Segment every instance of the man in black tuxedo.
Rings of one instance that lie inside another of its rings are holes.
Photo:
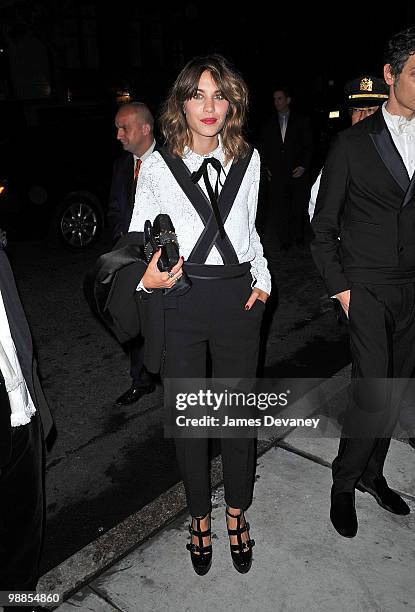
[[[44,526],[44,440],[52,429],[52,418],[39,382],[30,331],[18,294],[10,265],[4,250],[0,248],[0,477],[0,591],[35,590],[38,579],[38,569]],[[16,608],[6,606],[4,610],[13,610]]]
[[[312,225],[314,236],[311,246],[316,264],[327,286],[329,294],[339,301],[349,321],[352,361],[353,392],[344,423],[338,454],[332,465],[333,478],[330,518],[336,530],[345,537],[354,537],[358,527],[355,509],[355,488],[370,493],[382,507],[395,514],[402,515],[409,513],[409,507],[399,495],[388,486],[383,475],[383,468],[405,387],[397,380],[411,377],[415,364],[415,177],[415,83],[412,75],[415,70],[415,28],[410,28],[393,37],[388,43],[385,58],[384,77],[389,89],[389,98],[377,112],[338,135],[330,151],[324,167]]]
[[[117,131],[117,138],[123,146],[125,153],[115,161],[109,202],[108,215],[114,242],[128,232],[134,205],[136,188],[141,164],[153,151],[156,147],[153,131],[154,119],[146,104],[137,101],[121,106],[116,115],[115,120]],[[128,405],[137,401],[144,395],[153,391],[155,387],[152,377],[148,372],[143,364],[143,340],[141,336],[129,343],[126,347],[130,354],[130,372],[132,380],[132,386],[115,401],[116,405]]]
[[[287,250],[294,241],[298,245],[303,245],[305,226],[308,222],[307,209],[310,191],[310,168],[313,149],[311,125],[307,117],[290,109],[291,97],[287,88],[283,87],[275,90],[273,94],[275,108],[277,112],[264,124],[261,136],[261,156],[269,177],[269,203],[270,209],[267,216],[270,221],[270,225],[276,232],[282,248]]]

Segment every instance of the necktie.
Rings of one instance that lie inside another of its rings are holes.
[[[137,180],[139,174],[140,168],[142,162],[143,161],[139,158],[138,157],[135,163],[134,176],[134,180],[136,184]]]
[[[131,205],[134,206],[135,201],[135,197],[137,185],[137,181],[142,161],[140,158],[137,158],[136,163],[135,161],[134,174],[133,185],[131,195]]]
[[[213,157],[205,158],[198,170],[192,173],[191,177],[192,183],[197,183],[203,175],[204,182],[218,227],[221,238],[224,239],[226,235],[218,204],[219,190],[219,179],[222,166],[219,160]],[[209,179],[207,167],[208,167],[209,162],[217,172],[217,176],[214,190],[213,190]]]

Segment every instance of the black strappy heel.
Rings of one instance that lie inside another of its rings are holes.
[[[245,520],[244,514],[242,510],[238,515],[231,514],[226,508],[226,514],[231,517],[237,519],[237,525],[236,529],[230,529],[227,525],[228,535],[231,536],[237,536],[238,544],[230,544],[231,555],[234,567],[239,573],[246,573],[250,570],[252,563],[252,549],[255,544],[254,540],[249,538],[249,533],[250,525]],[[241,536],[244,532],[248,532],[248,540],[243,543]],[[245,523],[241,528],[241,518],[244,518]]]
[[[212,561],[212,545],[203,546],[203,537],[211,537],[210,519],[209,522],[209,529],[201,532],[201,520],[205,518],[207,515],[199,517],[192,517],[192,523],[189,527],[190,535],[198,537],[199,541],[198,545],[191,543],[186,544],[186,549],[190,551],[191,559],[194,571],[199,575],[205,575],[210,569]],[[193,521],[196,520],[196,529],[193,528]]]

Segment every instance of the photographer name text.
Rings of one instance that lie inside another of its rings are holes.
[[[303,427],[315,429],[318,427],[320,418],[280,418],[269,415],[264,415],[260,418],[232,418],[226,415],[221,419],[217,417],[205,415],[198,418],[192,418],[181,415],[176,417],[176,425],[179,427],[259,427],[263,426],[268,427]]]

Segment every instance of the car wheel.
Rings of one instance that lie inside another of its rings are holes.
[[[68,196],[59,208],[57,216],[57,228],[59,237],[66,247],[75,250],[82,250],[92,245],[98,238],[102,230],[103,221],[102,214],[99,204],[92,195],[79,193]]]

